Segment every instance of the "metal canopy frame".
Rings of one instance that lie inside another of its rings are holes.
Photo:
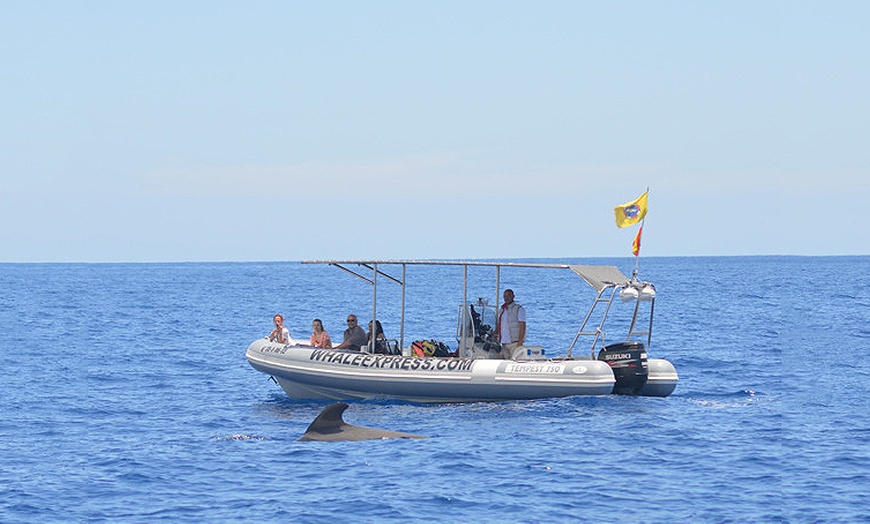
[[[613,266],[602,266],[509,262],[420,260],[358,260],[338,259],[334,260],[304,260],[302,264],[327,265],[336,267],[372,285],[372,323],[377,317],[377,295],[378,275],[401,285],[400,349],[404,349],[405,295],[406,273],[408,265],[439,266],[463,266],[463,306],[468,305],[468,267],[496,267],[495,309],[500,307],[500,272],[502,267],[525,268],[570,269],[596,290],[598,294],[591,308],[584,318],[568,351],[569,358],[574,346],[581,335],[595,335],[592,347],[593,359],[595,345],[602,331],[603,325],[617,291],[630,286],[635,287],[642,286],[636,279],[636,271],[630,279]],[[595,308],[600,303],[606,303],[606,308],[595,332],[585,332],[584,328],[589,321]],[[652,328],[652,305],[650,310],[649,329],[644,332],[634,332],[640,303],[638,298],[627,339],[635,335],[644,334],[648,335],[648,345],[650,344]],[[464,306],[460,339],[465,340],[468,321],[468,308]],[[384,271],[381,266],[401,266],[401,277],[396,277]],[[364,268],[371,273],[371,277],[364,275],[358,270],[348,266],[356,266]],[[604,296],[610,290],[609,296]]]

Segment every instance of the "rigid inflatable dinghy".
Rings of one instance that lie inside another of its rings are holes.
[[[273,377],[288,396],[298,399],[347,399],[389,398],[417,402],[453,402],[496,401],[590,395],[616,394],[667,397],[676,387],[679,377],[670,361],[648,358],[656,289],[651,283],[627,277],[614,266],[597,266],[496,262],[360,261],[310,261],[304,263],[332,265],[354,274],[376,286],[378,274],[404,286],[407,266],[422,265],[464,266],[463,299],[457,324],[457,350],[445,356],[429,356],[404,345],[404,292],[402,305],[400,338],[389,343],[393,350],[383,354],[378,348],[363,346],[359,351],[320,349],[304,345],[280,344],[263,339],[254,341],[247,350],[246,357],[253,368]],[[598,292],[568,349],[559,357],[554,350],[535,346],[521,348],[519,359],[504,360],[498,352],[493,329],[498,303],[491,305],[481,298],[473,304],[467,300],[468,267],[487,266],[496,268],[496,298],[499,294],[499,273],[502,268],[514,267],[571,270]],[[635,303],[627,335],[623,341],[603,346],[604,326],[613,301]],[[574,350],[580,339],[592,340],[589,355],[574,355]],[[357,273],[352,266],[371,271],[372,279]],[[401,268],[401,278],[387,274],[388,268]],[[644,336],[647,345],[636,339]]]

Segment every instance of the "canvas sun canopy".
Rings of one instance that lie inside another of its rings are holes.
[[[599,292],[609,285],[618,285],[629,284],[630,278],[625,276],[616,266],[569,265],[570,269],[572,270]]]

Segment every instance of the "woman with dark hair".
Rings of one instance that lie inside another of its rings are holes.
[[[314,319],[312,323],[312,328],[313,332],[310,338],[310,346],[317,348],[330,349],[332,348],[331,340],[327,332],[326,332],[320,319]]]
[[[377,320],[375,320],[375,336],[374,334],[375,341],[373,353],[388,353],[387,349],[386,338],[381,323]],[[369,347],[372,347],[372,322],[370,321],[368,325],[367,340]]]

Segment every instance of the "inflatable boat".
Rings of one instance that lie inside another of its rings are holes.
[[[592,266],[498,262],[370,261],[306,261],[310,264],[327,264],[338,267],[368,281],[376,289],[378,274],[404,286],[407,265],[464,265],[463,299],[457,322],[457,349],[453,352],[438,352],[436,345],[404,344],[404,298],[402,303],[400,339],[391,341],[381,347],[364,346],[357,350],[319,349],[304,345],[280,344],[264,339],[254,341],[247,349],[246,358],[253,368],[272,377],[288,396],[295,399],[328,399],[337,400],[387,398],[416,402],[455,402],[496,401],[611,394],[667,397],[677,388],[678,376],[673,365],[666,360],[648,357],[656,289],[651,283],[638,281],[636,272],[629,279],[614,266]],[[494,318],[500,306],[480,299],[473,303],[467,300],[468,268],[474,266],[496,267],[496,298],[500,271],[508,266],[571,270],[597,290],[597,295],[566,352],[559,356],[539,346],[522,346],[513,360],[502,359],[494,339]],[[604,326],[613,301],[634,303],[626,337],[618,342],[603,346]],[[578,342],[585,339],[592,342],[589,354],[573,355]],[[401,268],[401,278],[386,272],[392,268]],[[371,318],[376,318],[376,290]]]

